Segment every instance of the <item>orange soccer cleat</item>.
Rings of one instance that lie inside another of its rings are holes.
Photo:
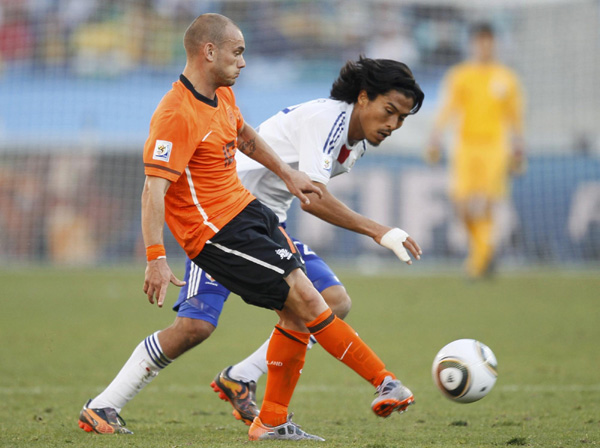
[[[94,432],[100,434],[113,434],[117,433],[124,434],[132,434],[134,433],[125,427],[126,423],[122,417],[113,408],[93,409],[87,407],[91,401],[90,399],[83,408],[80,414],[78,423],[80,428],[88,432]]]
[[[254,419],[260,413],[255,401],[256,387],[256,383],[252,381],[248,383],[230,378],[229,375],[231,366],[226,368],[216,376],[211,386],[215,392],[217,392],[222,400],[230,402],[234,409],[232,413],[236,419],[243,421],[247,425],[251,425]]]

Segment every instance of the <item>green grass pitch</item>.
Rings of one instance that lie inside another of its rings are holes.
[[[584,447],[600,445],[600,275],[562,275],[556,272],[547,274],[502,276],[489,283],[468,283],[459,278],[435,276],[368,277],[349,274],[340,276],[354,301],[348,321],[413,391],[417,402],[407,413],[384,419],[377,418],[370,409],[374,388],[317,346],[308,353],[305,368],[291,406],[295,419],[305,430],[328,439],[323,446],[379,448],[398,447]],[[81,406],[109,383],[136,345],[151,332],[168,326],[175,316],[169,307],[177,293],[172,286],[164,310],[149,305],[142,291],[143,267],[124,269],[76,270],[37,269],[33,271],[5,270],[0,273],[0,447],[248,447],[247,428],[230,416],[231,408],[211,391],[209,384],[218,371],[242,358],[266,339],[276,319],[274,313],[249,306],[233,295],[226,304],[219,328],[210,339],[174,363],[121,412],[134,436],[98,436],[82,432],[76,425]],[[499,361],[499,379],[490,395],[473,404],[455,404],[443,397],[431,382],[431,363],[438,350],[449,341],[465,337],[478,339],[491,347]],[[315,446],[315,442],[262,442],[268,446]],[[264,391],[264,377],[259,384],[259,399]]]

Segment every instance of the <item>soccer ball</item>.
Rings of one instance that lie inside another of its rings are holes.
[[[469,403],[479,400],[489,393],[497,380],[497,362],[494,353],[485,344],[473,339],[461,339],[449,343],[440,350],[433,361],[432,374],[434,382],[443,394],[452,401],[463,403]]]

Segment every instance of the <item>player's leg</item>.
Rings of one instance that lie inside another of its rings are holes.
[[[273,332],[268,339],[256,350],[250,355],[235,365],[227,367],[220,372],[211,383],[213,390],[218,393],[220,398],[231,403],[234,409],[232,413],[234,417],[248,425],[252,423],[254,417],[258,415],[258,409],[256,405],[256,385],[261,376],[267,373],[268,369],[267,362],[267,353]],[[324,290],[322,294],[326,301],[333,304],[332,309],[336,314],[342,318],[346,315],[349,309],[349,299],[342,285],[333,285]],[[307,351],[316,343],[316,339],[311,336],[307,345]],[[335,309],[340,310],[338,315]]]
[[[303,261],[297,249],[279,226],[278,220],[274,213],[259,202],[255,200],[216,234],[194,260],[198,265],[202,266],[221,283],[248,303],[269,309],[282,311],[290,292],[290,286],[285,279],[294,271],[303,269]],[[268,381],[281,385],[274,388],[267,387],[267,409],[269,405],[269,391],[273,389],[278,390],[285,395],[289,391],[293,391],[303,363],[306,346],[310,336],[299,316],[290,314],[284,328],[278,325],[269,344],[275,350],[268,350],[267,354],[273,356],[272,364],[280,367],[281,375],[276,375]],[[271,402],[277,415],[281,415],[281,409],[285,408],[282,421],[268,420],[268,426],[263,425],[259,418],[255,418],[248,436],[252,439],[316,439],[303,431],[287,417],[287,401],[284,395],[283,402],[276,397]],[[312,298],[319,301],[323,309],[329,308],[307,278],[303,276],[308,284],[315,293]]]
[[[414,401],[412,393],[400,383],[377,356],[358,336],[352,327],[336,317],[302,271],[298,269],[289,274],[286,279],[291,288],[283,310],[279,312],[280,320],[272,337],[267,353],[268,374],[265,395],[259,416],[250,428],[250,439],[259,439],[267,428],[285,424],[287,416],[287,407],[292,396],[304,362],[305,344],[309,337],[308,329],[321,345],[331,354],[354,370],[380,390],[380,395],[372,404],[373,409],[379,416],[389,416],[394,410],[402,411]]]
[[[300,271],[294,271],[287,279],[290,284],[291,288],[285,308],[298,316],[303,322],[309,331],[328,352],[347,365],[376,387],[380,385],[386,376],[395,377],[392,373],[386,369],[384,364],[363,340],[359,338],[355,330],[341,319],[335,316],[330,308],[328,308],[316,290],[312,286],[304,274]]]
[[[307,246],[298,240],[291,238],[300,252],[305,262],[307,276],[332,310],[336,316],[342,319],[349,313],[351,306],[351,300],[344,287],[330,267],[314,252]],[[270,336],[261,346],[245,359],[234,365],[223,370],[212,384],[213,388],[219,376],[227,376],[232,379],[248,383],[257,382],[262,375],[267,373],[266,354]],[[310,350],[317,340],[311,337],[306,349]]]
[[[493,272],[495,264],[496,242],[494,237],[495,231],[495,222],[494,215],[498,202],[507,195],[508,184],[510,153],[509,149],[502,146],[491,145],[484,172],[479,177],[480,184],[479,186],[481,205],[474,210],[471,216],[471,224],[473,231],[474,248],[472,261],[470,265],[470,275],[476,278],[489,277]]]
[[[462,224],[467,236],[467,256],[465,260],[465,268],[467,275],[472,276],[474,261],[478,248],[475,237],[477,226],[472,214],[477,195],[480,195],[482,182],[480,180],[480,174],[484,169],[485,161],[480,155],[480,148],[464,145],[460,145],[454,150],[455,154],[452,165],[452,175],[451,196],[453,201],[456,214]]]
[[[466,264],[467,273],[469,277],[475,279],[483,277],[486,274],[493,259],[494,250],[493,241],[493,228],[492,209],[490,201],[486,198],[480,197],[474,197],[468,207],[467,215],[465,221],[470,237],[470,249]]]
[[[482,147],[463,147],[454,165],[454,180],[453,197],[458,216],[464,225],[469,241],[468,255],[465,264],[467,275],[471,278],[480,278],[488,273],[493,262],[495,249],[494,244],[493,206],[496,199],[503,196],[506,191],[508,163],[507,150],[494,145]]]
[[[284,312],[270,342],[266,357],[269,367],[265,397],[261,411],[261,418],[256,418],[250,429],[249,436],[252,440],[275,437],[287,438],[288,431],[295,431],[296,426],[287,420],[287,405],[295,387],[306,350],[306,344],[310,335],[307,326],[326,350],[351,367],[377,387],[381,387],[380,398],[385,399],[372,405],[378,415],[386,415],[384,408],[390,411],[403,409],[412,402],[412,394],[399,383],[372,351],[356,334],[351,327],[335,316],[302,270],[302,261],[297,250],[282,228],[278,228],[277,217],[256,200],[212,238],[194,261],[203,267],[225,286],[242,297],[247,303]],[[401,399],[399,389],[405,390],[409,395]]]
[[[250,355],[235,365],[225,368],[216,378],[223,375],[235,380],[250,383],[257,383],[261,376],[267,373],[266,353],[271,336],[271,334],[264,343]],[[350,299],[344,287],[340,285],[335,285],[329,287],[323,291],[321,293],[326,302],[337,316],[343,319],[348,314],[349,310]],[[311,349],[317,341],[312,336],[307,346],[307,350]]]
[[[210,386],[223,398],[236,394],[236,391],[248,386],[253,393],[247,395],[246,399],[228,400],[234,408],[233,416],[247,424],[251,424],[252,420],[242,417],[251,414],[250,410],[254,410],[258,413],[255,403],[255,396],[256,384],[261,376],[267,373],[268,369],[267,362],[267,352],[273,332],[261,346],[245,359],[234,365],[223,369],[216,377]],[[323,297],[328,305],[337,316],[343,319],[349,312],[351,305],[351,300],[344,287],[328,265],[315,253],[299,241],[293,240],[305,260],[307,275],[317,290]],[[307,345],[307,351],[317,342],[315,338],[311,336]]]
[[[174,307],[178,314],[172,326],[148,336],[136,347],[128,360],[107,388],[85,405],[80,415],[79,426],[86,431],[105,434],[120,433],[132,433],[125,427],[125,423],[119,414],[124,406],[130,401],[166,367],[179,356],[208,338],[216,326],[228,291],[211,279],[205,278],[205,273],[189,262],[186,266],[186,285],[180,292],[179,298]]]
[[[288,439],[325,440],[320,437],[306,433],[291,421],[291,414],[288,414],[288,406],[302,371],[305,359],[306,349],[310,336],[302,320],[294,313],[284,309],[277,312],[280,318],[270,338],[266,356],[269,371],[265,393],[259,416],[255,418],[249,430],[249,440],[279,439],[284,437],[277,436],[279,433],[286,434]]]

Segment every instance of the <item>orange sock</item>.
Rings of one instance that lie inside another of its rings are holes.
[[[263,423],[272,426],[277,426],[287,422],[288,406],[301,373],[305,360],[306,348],[310,337],[310,333],[303,333],[275,326],[267,351],[267,360],[268,372],[265,393],[259,417]]]
[[[334,315],[330,308],[324,312],[316,319],[306,324],[309,330],[326,351],[348,366],[365,379],[376,387],[380,385],[383,380],[386,376],[390,376],[395,379],[394,374],[385,369],[384,363],[380,359],[364,341],[362,341],[353,328],[345,322]]]

